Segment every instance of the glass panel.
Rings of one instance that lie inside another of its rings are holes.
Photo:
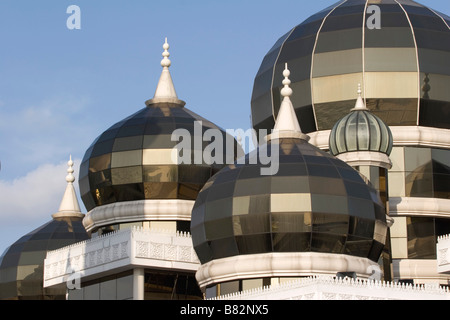
[[[369,239],[373,239],[374,233],[375,222],[373,220],[356,217],[351,216],[349,222],[350,220],[349,229],[349,234],[355,236],[364,238]]]
[[[254,254],[272,252],[272,247],[271,238],[270,234],[255,234],[257,235],[236,236],[236,242],[239,249],[240,254]]]
[[[340,177],[336,167],[329,165],[330,166],[322,165],[318,165],[308,164],[307,167],[310,175],[313,176],[317,176],[333,178],[338,178]]]
[[[357,150],[369,150],[369,143],[370,137],[367,117],[364,112],[357,112],[358,117],[357,122],[357,130],[358,146]]]
[[[370,195],[367,188],[364,184],[358,183],[353,182],[344,180],[344,182],[347,192],[348,196],[353,197],[367,199],[371,199]]]
[[[407,175],[405,181],[405,186],[406,196],[419,197],[433,197],[433,175],[429,173],[414,172]]]
[[[161,183],[151,182],[145,182],[144,185],[145,198],[148,199],[176,199],[177,197],[177,187],[178,187],[177,183],[173,182],[165,182]]]
[[[135,167],[115,168],[111,169],[111,179],[113,184],[116,185],[135,183],[140,183],[143,181],[142,168],[141,166],[133,166]]]
[[[206,210],[205,221],[212,221],[223,218],[231,218],[232,214],[232,205],[233,203],[231,198],[225,198],[225,199],[213,201],[207,201],[206,204]]]
[[[325,194],[345,196],[347,193],[344,185],[343,180],[339,179],[326,178],[322,177],[315,177],[311,176],[309,179],[310,188],[310,192],[314,194]]]
[[[232,216],[233,222],[233,227],[234,235],[238,236],[239,235],[248,235],[255,234],[266,233],[270,232],[270,225],[269,214],[246,215]]]
[[[178,179],[178,170],[177,166],[143,166],[143,182],[176,182]]]
[[[95,157],[108,153],[112,152],[114,141],[113,139],[109,140],[105,140],[107,141],[97,143],[94,147],[92,152],[91,157]]]
[[[98,157],[92,158],[91,158],[89,162],[89,171],[91,172],[95,172],[102,171],[111,167],[111,154],[106,154]]]
[[[414,45],[410,48],[365,48],[365,67],[366,72],[381,72],[385,71],[406,72],[417,72],[417,57]]]
[[[240,179],[236,181],[235,186],[234,194],[237,196],[253,195],[262,194],[268,194],[270,191],[270,182],[271,176],[255,179]]]
[[[123,151],[133,150],[142,148],[142,144],[143,138],[142,136],[131,136],[133,137],[119,138],[115,139],[114,145],[113,146],[113,150],[114,152]]]
[[[370,219],[375,219],[375,208],[372,200],[367,200],[359,198],[353,198],[349,197],[348,200],[349,213],[353,216],[358,217]]]
[[[212,253],[213,254],[212,259],[219,259],[232,256],[238,255],[239,253],[236,243],[235,239],[232,237],[231,238],[219,239],[211,241],[211,245]]]
[[[336,139],[336,143],[337,149],[339,153],[343,153],[347,151],[346,134],[345,127],[347,123],[348,119],[350,115],[348,115],[340,121],[338,123],[336,128],[336,132],[337,136]]]
[[[271,227],[273,233],[278,233],[282,234],[287,233],[310,232],[312,227],[311,214],[310,212],[298,213],[300,212],[292,213],[282,212],[284,213],[271,213]]]
[[[386,98],[418,98],[418,93],[419,89],[418,84],[418,76],[417,72],[365,72],[366,79],[365,84],[366,92],[366,98],[377,98],[381,97]]]
[[[243,197],[234,197],[233,200],[233,216],[236,215],[242,215],[247,214],[249,213],[250,201],[250,196],[247,196]]]
[[[141,160],[143,165],[177,165],[177,149],[145,149],[141,150],[142,154],[142,160]]]
[[[111,167],[114,168],[132,166],[141,165],[142,163],[142,150],[133,150],[135,151],[114,152],[111,156]]]
[[[350,74],[334,75],[322,77],[316,77],[312,79],[313,83],[313,100],[315,104],[327,103],[332,102],[333,104],[330,108],[337,108],[336,101],[348,101],[344,109],[343,107],[343,113],[339,116],[338,114],[336,120],[331,123],[333,124],[326,129],[330,129],[340,117],[342,117],[348,113],[350,109],[354,107],[355,95],[355,88],[357,88],[358,83],[363,83],[362,73],[354,73]],[[322,117],[317,116],[318,120],[324,121],[327,119],[321,119]],[[323,90],[323,88],[327,88],[327,90]],[[416,76],[416,83],[417,81],[417,74]],[[366,73],[367,75],[371,73]]]
[[[345,249],[344,253],[347,254],[354,256],[365,257],[369,257],[370,252],[372,247],[373,240],[371,239],[363,238],[350,235],[349,235],[346,241],[345,245]]]
[[[346,238],[345,236],[335,235],[337,234],[318,233],[312,232],[311,250],[315,252],[338,253],[342,253],[343,251]]]
[[[402,17],[396,15],[397,22],[399,17],[402,21],[400,22],[402,25],[404,20],[404,28],[400,27],[389,27],[387,24],[389,19],[388,14],[383,12],[382,17],[382,28],[365,33],[365,46],[366,50],[372,48],[408,48],[413,48],[415,47],[413,35],[410,27],[405,15]]]
[[[351,50],[337,51],[322,53],[316,53],[314,56],[314,60],[313,77],[319,77],[344,74],[362,72],[362,49],[353,49]]]
[[[249,214],[253,214],[253,215],[257,214],[258,216],[265,213],[269,213],[270,211],[270,195],[266,194],[268,195],[263,195],[251,196],[250,199],[249,210]]]
[[[270,194],[270,206],[271,212],[309,212],[312,210],[311,205],[311,194],[302,194]]]
[[[436,259],[436,238],[434,232],[434,218],[425,218],[407,217],[408,246],[408,259]]]
[[[312,228],[313,232],[320,233],[332,233],[336,234],[345,235],[348,233],[349,223],[349,215],[333,214],[325,214],[314,212],[312,215]]]
[[[380,150],[381,138],[381,134],[380,127],[378,121],[372,117],[368,118],[370,119],[368,123],[369,124],[370,138],[370,147],[369,145],[370,150],[374,151],[376,150]]]
[[[307,252],[311,250],[311,233],[272,233],[272,237],[273,249],[274,252]]]

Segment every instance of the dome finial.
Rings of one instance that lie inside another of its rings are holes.
[[[362,84],[358,83],[358,88],[357,93],[358,95],[357,100],[355,106],[351,111],[358,110],[368,110],[368,108],[366,106],[362,97],[362,92],[361,85]]]
[[[289,97],[292,95],[293,91],[290,87],[291,81],[289,78],[290,74],[290,70],[288,68],[287,62],[285,65],[285,70],[283,71],[283,75],[285,78],[282,83],[284,86],[284,87],[281,91],[281,95],[284,97]]]
[[[281,90],[281,94],[283,98],[276,120],[274,129],[272,134],[267,137],[267,140],[278,138],[286,137],[293,138],[300,138],[308,141],[310,137],[302,133],[293,105],[289,97],[293,94],[293,90],[290,87],[291,81],[289,78],[290,74],[290,70],[288,69],[288,65],[286,62],[285,67],[283,73],[284,79],[281,83],[285,86]]]
[[[75,180],[75,178],[73,174],[74,171],[73,166],[74,162],[72,161],[72,157],[70,154],[70,159],[67,164],[68,164],[68,170],[67,168],[68,175],[66,177],[66,181],[69,183],[73,183]]]
[[[169,58],[170,54],[168,50],[169,50],[170,46],[168,42],[166,36],[163,46],[164,51],[162,54],[163,58],[161,62],[161,65],[163,68],[153,99],[147,101],[145,105],[149,106],[156,103],[170,103],[175,104],[182,107],[185,105],[185,101],[179,100],[175,89],[169,69],[171,65],[171,61]]]
[[[52,215],[53,218],[78,217],[84,217],[84,214],[82,214],[79,205],[78,200],[73,184],[75,178],[73,174],[74,170],[73,167],[74,163],[70,154],[70,159],[67,163],[68,167],[67,171],[68,175],[66,177],[67,184],[66,189],[61,202],[58,212]]]
[[[171,62],[169,58],[170,54],[168,50],[170,47],[167,41],[167,36],[165,39],[165,44],[164,42],[163,47],[164,51],[162,55],[163,56],[163,60],[161,62],[161,66],[164,68],[168,68],[171,66]]]

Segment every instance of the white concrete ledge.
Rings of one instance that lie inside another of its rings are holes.
[[[429,198],[409,197],[390,197],[389,200],[389,216],[429,216],[446,218],[450,218],[450,199]]]
[[[372,275],[377,270],[378,265],[370,259],[340,254],[319,253],[311,252],[306,252],[302,253],[273,253],[244,255],[214,260],[208,263],[201,265],[196,274],[196,278],[201,288],[218,283],[235,280],[272,277],[292,277],[309,276],[313,274],[318,275],[336,276],[337,272],[355,272],[358,277],[367,278]]]
[[[345,162],[349,165],[354,167],[355,166],[373,166],[382,167],[388,169],[392,169],[392,162],[386,154],[380,152],[366,151],[357,151],[353,152],[348,152],[335,156],[339,159]]]
[[[394,142],[394,146],[414,146],[429,147],[450,149],[450,130],[437,128],[417,126],[390,126]],[[315,131],[307,134],[311,137],[310,143],[321,149],[325,150],[329,150],[329,138],[331,130]]]
[[[91,231],[103,226],[137,221],[162,220],[166,220],[191,221],[191,214],[194,204],[194,200],[181,200],[175,199],[173,200],[144,200],[124,202],[119,202],[94,208],[94,209],[87,213],[83,220],[83,224],[87,231]]]

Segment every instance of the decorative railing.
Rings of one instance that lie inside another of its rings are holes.
[[[448,288],[441,287],[437,284],[414,285],[410,284],[348,278],[340,278],[320,276],[303,278],[272,286],[266,286],[217,297],[210,300],[419,300],[450,300],[450,293]]]
[[[450,235],[446,235],[438,237],[437,246],[437,258],[438,272],[441,273],[445,273],[450,274]]]
[[[90,276],[121,267],[143,266],[150,268],[154,265],[160,268],[176,268],[178,263],[188,270],[195,271],[200,264],[193,247],[190,233],[177,232],[175,233],[167,231],[142,229],[142,227],[134,227],[130,229],[118,231],[84,241],[49,252],[44,262],[44,286],[50,286],[64,282],[71,274],[76,273],[81,277]]]

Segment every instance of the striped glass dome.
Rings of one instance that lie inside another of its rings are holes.
[[[387,125],[379,118],[367,110],[355,110],[336,123],[331,131],[329,140],[330,144],[330,152],[336,156],[343,153],[359,151],[365,151],[380,152],[389,156],[392,150],[393,144],[393,139],[391,131]]]
[[[286,62],[290,67],[293,93],[291,97],[302,130],[306,133],[322,130],[330,130],[336,122],[347,114],[353,103],[354,89],[358,83],[362,84],[364,97],[367,107],[390,126],[420,126],[450,129],[450,62],[450,17],[411,0],[342,0],[315,14],[290,30],[277,41],[264,57],[255,79],[251,101],[252,121],[254,129],[272,129],[280,107],[282,71]],[[379,23],[379,27],[371,25],[374,21]]]

